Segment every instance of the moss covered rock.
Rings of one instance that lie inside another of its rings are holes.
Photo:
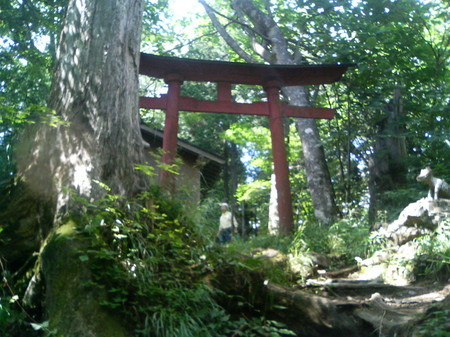
[[[77,233],[75,222],[69,221],[60,227],[51,235],[42,251],[41,259],[46,291],[45,298],[46,313],[49,321],[49,329],[54,332],[56,336],[73,337],[119,337],[128,336],[122,323],[114,313],[105,308],[101,304],[105,299],[105,292],[92,286],[93,274],[88,264],[92,263],[85,254],[90,247],[90,240]]]

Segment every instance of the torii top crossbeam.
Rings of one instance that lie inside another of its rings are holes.
[[[140,97],[140,108],[167,110],[166,114],[163,143],[163,163],[172,164],[176,153],[178,126],[178,111],[265,115],[269,117],[272,142],[272,149],[276,182],[280,227],[280,231],[285,234],[291,232],[293,225],[293,221],[289,174],[284,138],[283,117],[318,118],[333,118],[335,110],[331,109],[293,106],[280,102],[279,95],[280,88],[286,86],[328,84],[338,81],[350,65],[310,65],[306,66],[290,65],[271,65],[199,60],[158,56],[141,53],[140,64],[140,74],[163,79],[169,84],[168,94],[158,98]],[[182,81],[217,82],[217,101],[203,101],[180,96]],[[268,101],[248,104],[232,102],[231,84],[257,85],[262,86],[267,94]],[[161,178],[161,185],[171,185],[172,178],[168,171],[163,171]]]
[[[140,64],[140,74],[163,79],[168,75],[174,73],[181,75],[185,81],[208,82],[227,82],[235,84],[256,85],[265,86],[269,80],[277,80],[282,87],[287,86],[329,84],[339,80],[349,65],[277,65],[255,64],[232,62],[202,60],[168,57],[154,55],[141,53]]]

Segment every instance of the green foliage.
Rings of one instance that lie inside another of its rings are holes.
[[[110,196],[94,204],[86,203],[91,211],[84,218],[84,231],[95,239],[91,250],[80,256],[83,261],[89,260],[95,276],[95,282],[92,286],[105,289],[108,295],[102,305],[125,315],[131,327],[137,327],[136,334],[149,337],[154,330],[156,336],[189,336],[202,329],[207,329],[202,323],[209,312],[201,309],[211,306],[211,297],[201,282],[203,264],[201,256],[201,240],[192,230],[189,224],[180,224],[180,207],[162,198],[160,191],[155,190],[140,197],[151,204],[148,208],[140,206],[140,203],[127,203],[122,207],[118,207],[114,196]]]
[[[204,198],[201,202],[199,206],[195,211],[195,225],[198,231],[206,241],[210,241],[206,244],[208,245],[212,244],[215,240],[218,229],[220,217],[221,213],[219,205],[221,204],[223,199],[219,199],[212,195],[207,196],[209,197]]]
[[[15,166],[14,153],[16,143],[25,126],[33,122],[43,114],[46,101],[50,88],[51,71],[54,60],[57,37],[63,14],[63,8],[67,2],[66,0],[56,0],[51,2],[39,1],[3,1],[1,5],[0,34],[0,161],[0,190],[12,180],[16,170]]]
[[[18,329],[19,326],[24,325],[25,319],[24,315],[19,311],[17,309],[13,309],[12,306],[14,306],[15,298],[7,295],[3,294],[4,290],[2,288],[2,292],[0,296],[0,332],[2,336],[8,337],[13,336],[14,329]]]
[[[0,335],[4,337],[19,337],[26,335],[31,337],[41,335],[36,332],[30,324],[30,317],[23,308],[21,304],[21,299],[18,294],[23,292],[18,289],[13,289],[10,283],[12,283],[12,277],[9,272],[10,271],[4,269],[3,260],[0,260],[1,273],[2,277],[2,286],[0,289]],[[36,325],[36,322],[32,323]]]
[[[247,240],[237,239],[233,240],[228,247],[228,251],[233,251],[237,253],[246,254],[250,253],[255,249],[266,249],[271,248],[277,250],[286,254],[288,253],[292,242],[292,237],[286,235],[284,236],[279,236],[269,235],[265,233],[258,233],[258,235],[254,236]]]
[[[271,147],[270,132],[268,128],[251,122],[239,123],[232,124],[229,129],[225,131],[225,135],[226,139],[234,142],[240,144],[252,145],[250,150],[254,151],[248,154],[252,157],[250,164],[265,170],[271,170],[271,165],[266,159],[271,156]]]
[[[238,201],[254,201],[261,197],[266,197],[270,192],[270,181],[265,181],[258,180],[251,182],[244,185],[239,185],[238,187],[236,196]]]
[[[436,231],[431,234],[423,236],[417,239],[419,245],[414,263],[415,265],[415,273],[420,278],[425,278],[430,280],[447,281],[450,276],[450,221],[447,220],[440,223]]]
[[[443,309],[441,310],[436,310],[429,314],[427,316],[415,329],[415,336],[422,337],[450,337],[450,324],[449,326],[450,309]]]
[[[182,207],[166,199],[158,188],[140,196],[140,202],[128,202],[121,206],[117,197],[109,195],[95,204],[79,198],[80,209],[86,209],[88,213],[76,222],[84,224],[80,230],[84,231],[87,239],[92,240],[92,248],[79,256],[80,261],[89,262],[94,275],[94,282],[90,286],[106,292],[108,297],[100,304],[122,315],[138,336],[161,336],[165,337],[178,336],[227,336],[230,331],[239,331],[242,321],[237,322],[216,302],[213,288],[206,285],[204,279],[211,268],[203,238],[196,231],[196,226],[182,214]],[[266,336],[261,331],[279,332],[280,337],[284,330],[267,321],[259,322],[245,320],[249,331],[246,336]],[[142,207],[145,202],[149,207]]]
[[[288,266],[286,253],[291,240],[287,237],[279,238],[272,236],[263,236],[257,236],[247,241],[236,239],[227,245],[226,249],[220,252],[219,256],[209,256],[214,261],[214,264],[225,264],[228,266],[232,266],[234,270],[243,275],[250,273],[258,273],[267,281],[273,282],[277,284],[290,285],[293,279],[293,276]],[[273,258],[268,258],[260,254],[265,249],[273,249],[282,253]],[[261,296],[260,291],[253,289],[255,293],[250,296]],[[257,288],[263,285],[251,285],[252,288]]]
[[[263,318],[254,318],[249,321],[242,319],[236,322],[239,327],[238,331],[234,332],[233,336],[252,337],[262,336],[269,337],[295,336],[296,334],[290,330],[286,329],[284,324],[276,321],[271,320],[267,320]]]
[[[321,226],[314,222],[307,222],[299,227],[296,232],[290,250],[294,256],[300,256],[307,252],[315,252],[328,255],[328,256],[335,257],[339,266],[343,266],[351,264],[355,264],[355,257],[367,257],[369,250],[369,244],[370,230],[368,222],[358,216],[353,216],[339,221],[329,226]]]

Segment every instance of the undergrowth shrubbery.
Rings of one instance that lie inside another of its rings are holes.
[[[292,236],[276,236],[263,233],[245,240],[239,238],[235,238],[232,242],[228,247],[228,251],[233,251],[241,253],[249,253],[255,249],[266,249],[270,248],[275,249],[286,254],[289,253],[293,238]]]
[[[128,204],[120,209],[112,207],[107,203],[96,208],[97,212],[86,218],[88,222],[84,229],[97,237],[86,258],[92,260],[91,264],[96,278],[95,286],[107,289],[109,295],[102,305],[121,312],[127,317],[130,327],[137,327],[136,333],[143,336],[193,336],[198,332],[208,329],[205,322],[214,321],[213,299],[200,281],[203,267],[201,238],[196,235],[188,224],[180,224],[179,206],[168,202],[156,192],[151,195],[142,195],[143,198],[152,204],[145,208],[136,204]],[[202,331],[203,335],[208,336],[207,331]]]
[[[7,269],[7,261],[0,255],[0,271],[1,275],[0,298],[0,336],[5,337],[20,337],[25,336],[29,337],[40,336],[47,323],[41,323],[36,321],[37,317],[34,313],[30,313],[23,307],[21,295],[25,292],[28,284],[23,275],[27,268],[14,273]],[[32,266],[34,259],[30,259],[27,263]]]
[[[433,311],[430,313],[426,314],[422,321],[420,321],[415,329],[414,336],[421,337],[450,337],[450,325],[449,320],[450,314],[450,310],[446,309],[438,309]]]
[[[299,225],[292,236],[280,236],[264,234],[263,233],[246,240],[234,240],[228,249],[244,253],[248,253],[255,249],[260,248],[266,249],[271,248],[286,254],[291,253],[295,255],[299,255],[306,252],[315,252],[335,256],[342,258],[342,263],[354,262],[354,257],[358,256],[361,257],[366,256],[375,249],[379,248],[381,245],[370,239],[370,226],[366,220],[356,217],[349,217],[336,222],[329,226],[325,226],[313,221],[306,221],[301,225]]]
[[[294,256],[300,256],[308,252],[315,252],[327,255],[333,258],[336,268],[355,263],[355,257],[363,257],[367,256],[370,250],[369,240],[370,234],[370,228],[368,224],[360,219],[356,218],[347,218],[334,223],[330,226],[323,226],[314,222],[306,222],[297,229],[290,250]]]
[[[312,260],[311,253],[320,253],[330,257],[331,268],[340,268],[356,264],[355,258],[364,258],[383,245],[373,241],[370,236],[370,227],[364,216],[359,217],[353,216],[339,221],[329,226],[324,226],[312,221],[307,221],[300,225],[292,236],[277,236],[260,233],[260,234],[247,240],[235,239],[227,246],[227,252],[239,255],[248,255],[245,259],[241,259],[241,263],[246,263],[251,268],[258,268],[272,281],[283,284],[301,281],[311,272]],[[258,256],[259,249],[274,249],[288,255],[291,264],[295,264],[298,275],[292,275],[291,267],[278,263],[270,263],[270,260],[263,261],[257,258],[254,262],[251,256]],[[305,266],[300,269],[299,265]]]
[[[284,336],[293,334],[279,323],[265,319],[264,314],[253,307],[252,314],[232,312],[219,304],[218,299],[229,296],[209,286],[207,278],[215,267],[211,264],[221,258],[211,258],[211,254],[219,257],[224,251],[219,247],[206,245],[211,242],[198,233],[197,226],[182,212],[183,206],[170,200],[157,188],[141,195],[138,200],[131,202],[109,194],[99,201],[91,202],[73,195],[78,212],[70,214],[77,227],[78,232],[88,240],[90,249],[80,252],[79,259],[87,264],[92,271],[93,279],[86,287],[97,288],[102,296],[102,306],[118,314],[135,336],[169,337],[228,336],[260,337],[265,336]],[[0,299],[0,335],[7,337],[21,336],[25,332],[32,337],[34,331],[30,321],[16,304],[12,293],[6,293],[3,287]],[[52,335],[47,328],[48,322],[39,323],[33,322],[38,335]],[[20,294],[24,292],[16,289],[15,293]],[[251,265],[241,267],[250,269]],[[240,302],[247,301],[243,297]]]
[[[430,280],[443,281],[447,281],[450,276],[450,222],[448,219],[441,222],[436,230],[432,233],[421,237],[415,240],[418,242],[418,250],[416,254],[416,258],[414,262],[415,266],[415,274],[420,278],[426,278]]]
[[[10,337],[21,336],[25,334],[30,337],[33,336],[33,330],[31,325],[27,321],[28,317],[26,315],[21,309],[17,302],[19,298],[17,295],[13,295],[10,290],[5,287],[0,290],[0,336]],[[4,277],[2,282],[6,282],[7,279]]]
[[[253,318],[233,317],[216,301],[214,288],[208,286],[204,279],[211,271],[210,260],[203,239],[195,230],[196,226],[181,214],[181,206],[169,201],[157,189],[142,195],[139,203],[127,203],[121,207],[111,206],[118,203],[115,196],[109,196],[93,205],[82,200],[83,208],[88,210],[85,216],[77,221],[88,238],[93,238],[92,249],[78,257],[89,262],[96,278],[91,286],[104,290],[109,295],[101,304],[121,314],[138,336],[178,337],[187,336],[274,336],[282,336],[289,332],[276,324],[263,318],[257,322]],[[140,206],[147,203],[147,207]]]

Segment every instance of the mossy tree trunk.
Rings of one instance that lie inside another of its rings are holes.
[[[143,162],[143,148],[139,125],[138,104],[138,78],[139,54],[143,0],[70,0],[68,6],[59,45],[55,70],[49,102],[49,119],[29,130],[18,154],[20,175],[30,194],[51,205],[53,222],[45,229],[38,259],[44,287],[44,309],[51,328],[59,336],[126,336],[122,323],[100,305],[103,295],[87,286],[93,278],[89,260],[79,258],[89,248],[89,238],[81,237],[76,228],[82,224],[73,222],[71,215],[79,215],[84,209],[77,209],[73,196],[82,197],[89,201],[98,200],[106,194],[103,183],[110,188],[112,193],[127,197],[132,196],[146,188],[146,179],[135,170],[135,164]]]
[[[117,337],[128,336],[125,326],[125,322],[121,321],[118,314],[117,315],[105,308],[101,303],[107,301],[107,289],[102,289],[97,286],[93,286],[93,273],[89,259],[82,259],[84,253],[91,248],[89,240],[80,238],[76,228],[78,224],[69,220],[50,235],[40,256],[41,262],[41,270],[45,283],[45,307],[50,329],[56,336]]]

